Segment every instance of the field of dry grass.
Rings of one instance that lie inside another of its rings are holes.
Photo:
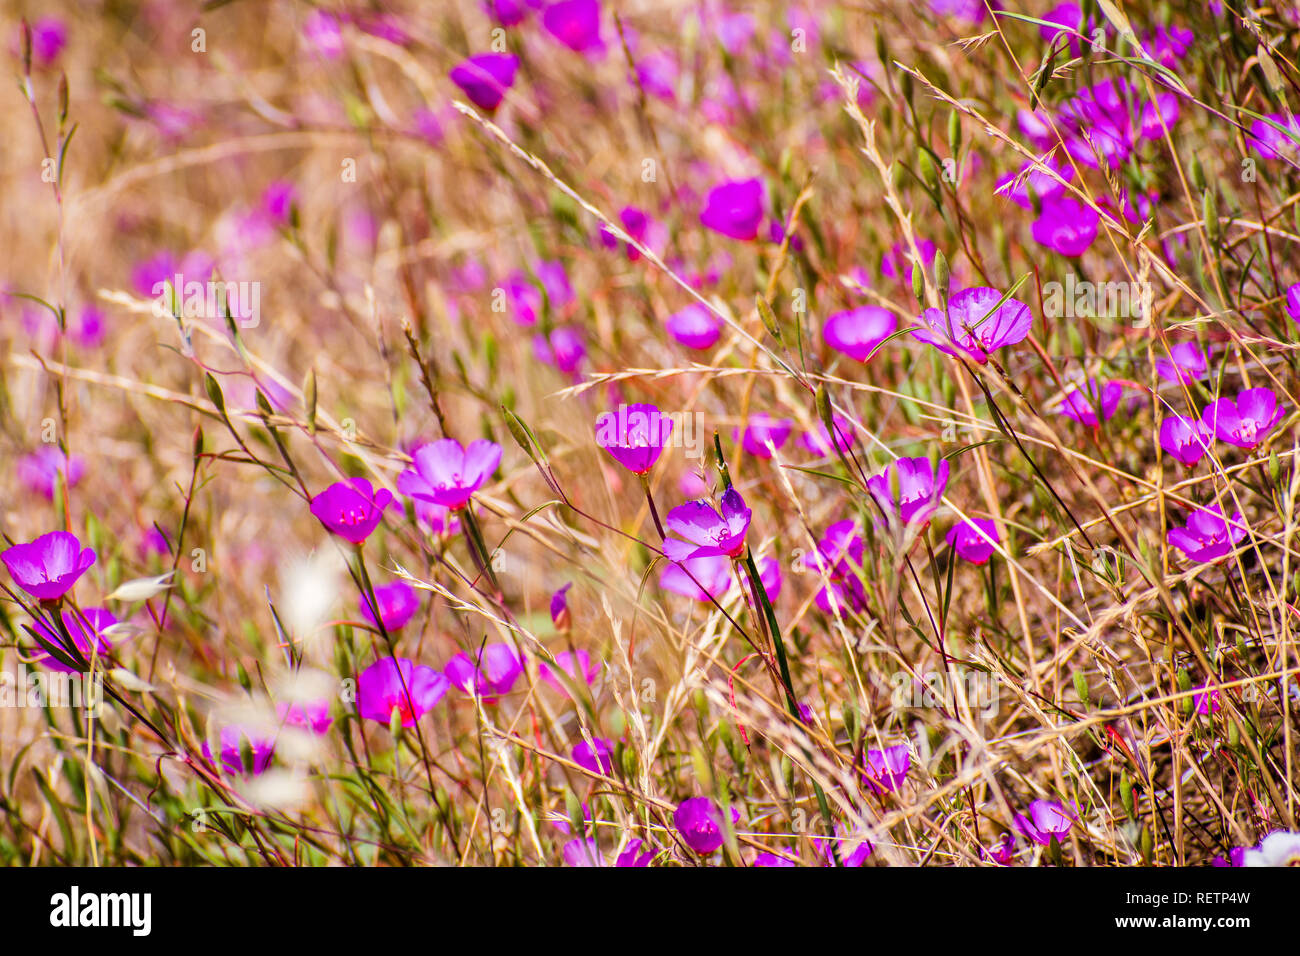
[[[1282,4],[1013,0],[744,3],[655,1],[107,2],[4,3],[0,173],[0,482],[6,567],[0,577],[0,863],[139,865],[783,865],[1108,866],[1300,863],[1297,394],[1300,309],[1300,20]]]

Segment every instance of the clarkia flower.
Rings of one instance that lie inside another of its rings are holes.
[[[82,548],[79,539],[69,532],[56,531],[42,535],[31,542],[14,545],[0,554],[0,559],[6,566],[15,583],[31,596],[43,601],[61,598],[96,561],[96,552],[90,548]]]
[[[854,444],[854,430],[852,421],[836,413],[832,413],[833,436],[824,423],[819,422],[813,430],[804,433],[800,438],[800,444],[811,453],[824,457],[834,454],[836,449],[847,452]]]
[[[700,222],[709,229],[734,239],[750,242],[757,237],[759,225],[763,217],[764,192],[761,180],[754,178],[745,180],[724,182],[712,188],[706,196],[705,205],[700,214]]]
[[[1284,410],[1279,404],[1276,396],[1269,388],[1252,388],[1241,391],[1234,400],[1221,398],[1213,402],[1202,411],[1201,421],[1208,431],[1221,441],[1243,448],[1253,448],[1262,442],[1267,435],[1284,417]]]
[[[468,58],[451,70],[449,75],[452,80],[477,107],[490,112],[497,109],[514,82],[519,63],[518,58],[510,53],[485,53]]]
[[[440,537],[448,537],[458,534],[460,530],[460,520],[456,512],[443,506],[427,501],[416,499],[413,503],[413,508],[417,521],[426,526],[432,535]]]
[[[419,608],[420,602],[414,588],[405,581],[398,580],[374,588],[374,595],[378,608],[378,620],[367,595],[363,594],[360,600],[360,613],[363,619],[375,627],[381,620],[385,631],[391,633],[399,630],[409,622]]]
[[[31,47],[33,60],[39,65],[48,65],[54,61],[65,46],[67,38],[67,30],[63,20],[53,16],[43,16],[30,23]]]
[[[85,467],[84,461],[78,456],[68,456],[57,445],[47,444],[19,460],[16,467],[17,475],[22,482],[48,499],[53,499],[59,476],[63,476],[69,489],[75,487],[84,475]]]
[[[1300,832],[1277,830],[1265,837],[1257,848],[1246,850],[1242,855],[1240,865],[1248,867],[1300,867]]]
[[[1015,840],[1010,833],[1004,832],[998,840],[988,848],[987,854],[993,861],[1001,865],[1008,865],[1014,857],[1015,849]]]
[[[1240,867],[1244,865],[1245,854],[1248,848],[1240,847],[1232,847],[1226,859],[1221,855],[1217,856],[1212,860],[1211,865],[1215,867]]]
[[[382,658],[371,665],[358,676],[356,701],[358,713],[364,718],[374,720],[386,725],[391,723],[393,712],[397,712],[403,727],[412,728],[418,719],[435,706],[445,695],[449,687],[447,678],[432,668],[415,664],[407,658]]]
[[[831,524],[817,545],[817,551],[812,560],[818,569],[830,576],[837,577],[855,576],[861,571],[864,553],[864,542],[857,530],[856,522],[850,518]]]
[[[1221,710],[1220,693],[1207,682],[1199,687],[1193,697],[1194,709],[1197,714],[1208,716]]]
[[[561,372],[570,375],[575,375],[587,353],[585,344],[579,330],[570,326],[556,326],[548,336],[538,333],[532,340],[534,358],[543,364],[554,366]]]
[[[1191,47],[1194,41],[1194,33],[1189,29],[1175,25],[1157,25],[1154,31],[1149,35],[1145,48],[1152,58],[1169,68],[1174,68]]]
[[[898,318],[888,309],[876,306],[863,306],[850,310],[838,312],[828,317],[822,328],[823,337],[829,346],[855,360],[865,362],[874,350],[898,329]]]
[[[1285,293],[1286,312],[1293,321],[1300,323],[1300,283],[1296,283],[1288,287]]]
[[[1016,829],[1034,842],[1044,846],[1050,845],[1053,840],[1062,841],[1073,825],[1074,818],[1056,802],[1045,800],[1036,800],[1031,803],[1029,815],[1017,814],[1014,821]]]
[[[263,773],[269,766],[273,757],[275,739],[260,729],[233,724],[222,727],[219,733],[220,763],[223,769],[231,775],[252,776]],[[203,746],[204,755],[210,762],[213,758],[209,744],[205,739]],[[251,766],[244,766],[244,752],[246,746],[251,758]]]
[[[866,767],[863,774],[863,782],[876,793],[893,792],[897,790],[905,778],[910,768],[911,760],[907,745],[903,744],[880,749],[868,749],[866,756]]]
[[[1065,397],[1057,408],[1058,412],[1085,426],[1094,427],[1101,421],[1109,420],[1116,412],[1123,393],[1123,385],[1116,382],[1102,384],[1091,378],[1084,383],[1084,389],[1073,388]]]
[[[570,581],[554,592],[550,601],[549,610],[553,624],[560,633],[567,633],[571,619],[567,599],[567,595],[573,585]]]
[[[941,460],[936,471],[929,458],[901,458],[891,463],[880,473],[868,479],[867,488],[891,524],[897,522],[905,526],[924,527],[937,510],[947,486],[951,463],[946,459]]]
[[[950,297],[946,314],[938,308],[927,308],[917,320],[921,328],[913,332],[914,337],[954,356],[963,356],[984,365],[992,352],[1009,345],[1017,344],[1025,339],[1032,329],[1033,317],[1028,307],[1012,297],[998,305],[1003,295],[993,288],[974,287],[960,291]]]
[[[544,303],[542,291],[522,270],[515,270],[505,279],[500,288],[510,307],[509,315],[518,326],[530,327],[536,324]]]
[[[769,600],[774,603],[779,597],[782,586],[782,579],[779,562],[773,557],[762,557],[756,561],[760,582]]]
[[[671,417],[662,413],[654,404],[620,405],[618,412],[606,411],[596,418],[596,442],[625,468],[637,475],[644,475],[652,469],[669,441],[673,426]]]
[[[759,867],[796,867],[799,865],[796,861],[785,858],[772,853],[764,852],[756,855],[753,860],[750,866]]]
[[[773,453],[768,444],[779,450],[789,437],[793,424],[790,419],[778,419],[766,413],[752,414],[743,429],[738,428],[733,431],[733,439],[741,442],[745,452],[757,458],[770,459]]]
[[[107,608],[85,608],[80,615],[68,610],[61,613],[62,622],[77,649],[88,663],[94,655],[99,657],[97,667],[103,671],[105,657],[114,645],[105,632],[120,622]],[[36,662],[45,668],[63,673],[77,673],[78,671],[55,658],[42,648],[36,655]],[[66,650],[61,636],[43,620],[37,620],[33,627],[43,640],[62,650]]]
[[[882,260],[881,271],[884,276],[893,279],[901,279],[909,284],[912,280],[913,263],[910,248],[904,241],[894,244]],[[932,268],[937,250],[936,245],[929,239],[915,239],[917,251],[920,256],[923,270],[928,273]]]
[[[400,474],[397,484],[403,494],[454,510],[466,507],[474,493],[478,491],[500,464],[501,447],[490,441],[479,439],[464,447],[455,439],[443,439],[422,446],[413,453],[413,468]]]
[[[872,854],[874,847],[871,841],[864,834],[845,835],[839,824],[836,824],[832,836],[815,836],[811,839],[828,866],[839,866],[849,868],[855,868],[863,866]]]
[[[1070,196],[1060,196],[1044,202],[1038,219],[1032,225],[1032,235],[1035,241],[1065,257],[1074,258],[1080,256],[1091,246],[1097,235],[1100,219],[1096,211]]]
[[[1079,56],[1079,37],[1073,34],[1082,33],[1083,13],[1078,3],[1066,1],[1058,4],[1041,16],[1045,23],[1039,27],[1040,37],[1050,45],[1051,41],[1062,32],[1067,34],[1071,51],[1074,56]]]
[[[637,74],[640,85],[647,94],[668,102],[675,102],[677,85],[681,71],[680,65],[675,55],[669,50],[657,50],[641,59],[637,66]]]
[[[1197,343],[1192,341],[1171,345],[1169,358],[1158,358],[1154,364],[1158,376],[1165,381],[1188,384],[1203,377],[1208,369],[1206,357]]]
[[[332,725],[333,718],[330,712],[330,702],[327,698],[322,700],[278,703],[276,707],[278,717],[285,725],[308,731],[319,736],[327,733]]]
[[[573,867],[603,867],[607,865],[594,838],[579,838],[567,842],[562,850],[566,864]],[[644,853],[639,852],[643,842],[639,839],[632,839],[618,856],[614,864],[615,867],[647,867],[659,851],[652,848]]]
[[[481,697],[487,703],[495,703],[499,697],[510,692],[523,671],[523,664],[513,647],[506,643],[493,643],[476,650],[473,660],[467,653],[459,653],[449,660],[444,669],[447,678],[463,692]]]
[[[984,0],[929,0],[929,6],[934,13],[943,16],[950,16],[962,24],[969,26],[978,26],[984,19],[986,12]]]
[[[946,535],[946,541],[961,558],[977,565],[986,563],[995,551],[994,545],[1001,542],[995,520],[974,518],[953,526]],[[992,543],[984,539],[986,537],[992,539]]]
[[[543,13],[543,26],[554,38],[572,50],[583,53],[594,53],[603,52],[604,46],[600,33],[601,6],[598,0],[562,0],[548,6]]]
[[[665,517],[665,526],[687,540],[666,539],[664,543],[664,550],[672,562],[713,556],[740,557],[745,548],[745,537],[752,518],[752,512],[734,486],[723,493],[718,511],[705,499],[688,502],[673,509]]]
[[[1295,161],[1300,161],[1300,118],[1290,119],[1283,113],[1273,113],[1251,122],[1249,139],[1253,147],[1264,159],[1279,159],[1285,157]]]
[[[1162,420],[1159,432],[1160,445],[1166,453],[1185,466],[1193,466],[1198,463],[1214,440],[1213,434],[1200,420],[1184,416],[1169,416]]]
[[[668,562],[660,573],[659,585],[666,590],[699,601],[719,600],[733,584],[731,561],[725,556],[715,555]]]
[[[721,333],[722,323],[710,310],[700,303],[693,303],[669,316],[665,321],[666,329],[673,338],[682,345],[692,349],[703,350],[710,348],[716,343]]]
[[[682,841],[693,851],[701,855],[708,855],[720,848],[725,841],[725,831],[721,811],[713,800],[707,797],[693,797],[683,801],[674,811],[674,825]],[[733,807],[733,819],[738,817]]]
[[[662,235],[663,229],[655,223],[645,211],[633,206],[627,206],[620,210],[619,218],[623,231],[640,245],[645,246],[650,242],[652,229],[657,238]],[[601,244],[610,249],[617,249],[620,245],[624,245],[627,259],[634,262],[640,259],[641,253],[632,245],[623,243],[607,226],[602,225],[599,234]]]
[[[1168,93],[1158,93],[1154,101],[1146,101],[1139,89],[1124,77],[1101,80],[1089,87],[1082,87],[1077,94],[1058,108],[1057,117],[1068,151],[1079,163],[1099,169],[1103,160],[1113,169],[1122,164],[1138,145],[1140,139],[1160,139],[1165,127],[1172,128],[1179,118],[1180,110],[1177,97]]]
[[[393,500],[392,493],[383,488],[376,492],[370,482],[363,478],[353,478],[345,481],[336,482],[312,499],[310,507],[311,512],[327,530],[355,544],[363,543],[376,528],[381,520],[384,512]]]
[[[489,0],[485,5],[487,12],[503,26],[515,26],[522,22],[536,5],[536,0]]]
[[[593,738],[593,743],[589,744],[584,740],[578,743],[572,751],[573,761],[591,773],[609,776],[613,775],[613,761],[614,745],[613,741],[603,738]]]
[[[1031,162],[1026,164],[1019,171],[1002,176],[995,186],[995,192],[1008,198],[1026,210],[1033,210],[1033,197],[1037,197],[1042,204],[1064,193],[1065,186],[1060,180],[1070,181],[1075,174],[1074,166],[1058,160],[1054,154],[1041,161],[1041,166],[1048,167],[1054,175],[1041,169],[1039,163]]]
[[[1235,511],[1230,520],[1225,519],[1220,505],[1212,505],[1206,508],[1199,508],[1190,514],[1184,527],[1171,527],[1167,534],[1168,543],[1182,551],[1189,560],[1201,563],[1215,561],[1229,554],[1233,549],[1247,534],[1247,530],[1241,523],[1241,514]]]
[[[600,671],[599,663],[592,660],[589,652],[583,648],[575,651],[563,651],[554,655],[556,667],[572,681],[589,685],[595,680]],[[542,663],[539,667],[539,675],[542,680],[561,691],[566,690],[559,679],[548,664]]]

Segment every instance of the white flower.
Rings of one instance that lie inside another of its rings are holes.
[[[1300,867],[1300,832],[1280,831],[1274,832],[1265,838],[1256,849],[1247,850],[1244,855],[1242,865],[1249,867],[1282,867],[1293,866]]]

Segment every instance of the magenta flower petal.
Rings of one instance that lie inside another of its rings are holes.
[[[1096,211],[1070,196],[1061,196],[1043,203],[1040,217],[1033,223],[1032,234],[1035,241],[1063,256],[1072,258],[1080,256],[1088,249],[1097,236],[1100,219]]]
[[[881,749],[871,749],[867,751],[866,758],[867,765],[863,777],[865,783],[879,793],[896,791],[906,776],[912,764],[908,747],[904,744]]]
[[[722,322],[716,318],[712,312],[700,303],[692,303],[683,309],[669,316],[665,323],[668,332],[678,342],[685,347],[697,350],[704,350],[712,347],[721,335]]]
[[[562,0],[548,6],[543,13],[543,26],[554,38],[572,50],[585,53],[603,51],[604,46],[600,33],[601,6],[598,0]]]
[[[363,717],[389,726],[394,710],[398,713],[403,727],[412,727],[418,719],[442,699],[449,687],[448,679],[430,667],[417,665],[405,658],[385,658],[375,662],[359,675],[357,682],[357,711]]]
[[[936,511],[946,489],[950,467],[948,459],[941,460],[936,471],[928,458],[902,458],[888,465],[882,472],[867,479],[868,489],[890,522],[908,526],[924,527]],[[896,481],[899,495],[895,501],[893,486]]]
[[[79,615],[71,611],[61,612],[62,622],[77,649],[88,663],[93,655],[99,657],[99,669],[104,670],[104,659],[114,644],[104,632],[118,624],[118,619],[105,608],[86,608]],[[79,672],[50,655],[43,648],[35,653],[36,662],[48,669],[64,673],[74,673]],[[65,648],[65,643],[60,635],[44,621],[38,619],[33,626],[40,637],[57,648]]]
[[[376,627],[381,620],[386,631],[391,632],[399,630],[407,624],[419,608],[420,601],[415,589],[404,581],[399,580],[374,588],[375,596],[379,611],[378,622],[367,595],[362,595],[360,602],[360,613],[363,619]]]
[[[668,556],[673,560],[720,555],[736,558],[744,551],[746,534],[752,517],[752,511],[747,507],[743,498],[735,488],[730,488],[721,497],[721,514],[705,499],[689,502],[672,509],[665,518],[665,527],[698,546],[691,550],[679,550]]]
[[[877,306],[863,306],[852,310],[839,312],[828,317],[823,327],[823,337],[829,346],[857,361],[866,361],[875,348],[898,329],[898,319],[890,310]]]
[[[690,558],[674,559],[662,569],[659,580],[660,586],[673,593],[699,601],[719,600],[732,585],[731,561],[721,554]]]
[[[222,768],[231,775],[250,776],[261,774],[268,768],[273,757],[275,739],[263,731],[238,725],[226,725],[219,731],[220,761]],[[207,740],[203,744],[203,751],[206,758],[211,761],[213,757]],[[245,741],[251,757],[251,766],[244,766]]]
[[[1214,440],[1213,434],[1198,420],[1184,416],[1169,416],[1162,421],[1159,432],[1159,441],[1165,452],[1185,466],[1192,466],[1198,463]]]
[[[417,499],[427,501],[453,510],[463,508],[497,468],[501,458],[501,447],[492,442],[479,439],[464,448],[455,439],[444,439],[421,446],[413,455],[415,477],[399,479],[399,489]]]
[[[589,652],[582,648],[575,652],[563,651],[555,654],[555,666],[574,683],[590,685],[600,673],[599,663],[592,660]],[[539,667],[539,675],[542,680],[561,692],[566,692],[566,689],[548,664],[542,663]]]
[[[756,413],[750,417],[743,430],[737,428],[733,434],[733,439],[740,441],[746,453],[765,460],[772,458],[772,452],[768,447],[769,443],[778,450],[784,445],[790,434],[793,424],[790,419],[777,419],[765,413]]]
[[[683,843],[698,854],[707,855],[719,849],[725,841],[725,831],[721,812],[714,801],[706,797],[694,797],[683,801],[674,811],[674,825]]]
[[[1156,371],[1160,378],[1166,381],[1188,383],[1201,378],[1205,375],[1208,367],[1206,357],[1196,342],[1184,342],[1171,346],[1170,351],[1170,358],[1158,358],[1155,363]]]
[[[486,53],[470,57],[452,69],[449,76],[473,104],[486,111],[493,111],[497,109],[514,82],[519,63],[518,58],[510,53]]]
[[[1094,379],[1088,379],[1084,384],[1084,389],[1075,388],[1068,393],[1057,408],[1058,412],[1086,426],[1095,427],[1102,421],[1109,420],[1117,411],[1123,392],[1123,386],[1115,381],[1103,385]]]
[[[467,694],[474,694],[491,703],[511,690],[523,671],[523,664],[512,647],[504,642],[487,645],[476,651],[473,660],[469,654],[459,653],[450,659],[445,668],[445,674],[451,683]]]
[[[847,452],[854,444],[854,425],[850,420],[834,412],[831,420],[834,427],[834,437],[824,423],[819,422],[814,430],[803,434],[800,438],[800,444],[811,453],[824,457],[831,456],[836,449]]]
[[[1185,527],[1171,527],[1166,535],[1169,544],[1181,550],[1189,560],[1199,563],[1215,561],[1229,554],[1233,549],[1247,534],[1247,530],[1241,523],[1241,516],[1239,512],[1233,514],[1230,520],[1224,518],[1221,508],[1217,504],[1190,513]]]
[[[1210,404],[1202,413],[1202,423],[1208,431],[1221,441],[1243,448],[1253,448],[1262,442],[1267,435],[1284,417],[1284,409],[1280,406],[1274,393],[1268,388],[1253,388],[1241,391],[1235,400],[1221,398]]]
[[[299,728],[317,735],[326,735],[332,724],[333,718],[330,712],[331,703],[327,698],[322,700],[306,701],[292,703],[282,702],[277,704],[277,715],[285,725]]]
[[[976,518],[958,524],[949,530],[945,540],[962,558],[975,564],[985,564],[995,551],[994,544],[1001,541],[995,522],[991,519],[982,519]],[[993,543],[986,541],[979,531],[983,532]]]
[[[384,488],[375,492],[370,482],[362,477],[334,483],[311,501],[310,510],[326,529],[355,544],[363,543],[379,524],[385,510],[393,500],[391,492]]]
[[[763,217],[764,194],[762,181],[756,178],[747,180],[725,182],[716,186],[707,194],[704,208],[700,214],[700,222],[708,228],[723,235],[742,241],[752,241],[757,237],[759,225]]]
[[[613,741],[603,738],[593,738],[594,746],[583,740],[576,745],[572,752],[572,757],[575,763],[594,774],[602,774],[606,776],[613,776],[613,761],[614,745]]]
[[[79,483],[85,472],[85,462],[78,456],[67,456],[57,445],[44,445],[31,454],[19,459],[16,469],[17,475],[22,482],[48,499],[53,499],[60,475],[64,477],[70,490]]]
[[[39,600],[52,600],[62,597],[96,561],[96,554],[93,549],[81,547],[79,539],[72,533],[57,531],[45,534],[28,543],[17,544],[0,554],[14,581],[20,588]]]
[[[1032,314],[1027,306],[1015,299],[1008,299],[999,306],[1002,294],[990,287],[972,287],[954,294],[949,300],[947,314],[936,308],[927,309],[917,320],[921,328],[912,333],[915,338],[933,345],[947,354],[967,357],[980,364],[986,363],[990,353],[1006,346],[1017,344],[1025,339],[1032,329]]]
[[[910,247],[901,242],[894,245],[882,260],[881,271],[884,276],[893,279],[900,279],[911,284],[913,264]],[[924,271],[929,272],[933,265],[937,249],[934,243],[925,239],[916,239],[916,245]]]
[[[596,442],[624,467],[638,475],[644,475],[654,466],[669,441],[673,428],[673,420],[651,404],[620,405],[618,412],[608,411],[598,416],[596,422]]]

